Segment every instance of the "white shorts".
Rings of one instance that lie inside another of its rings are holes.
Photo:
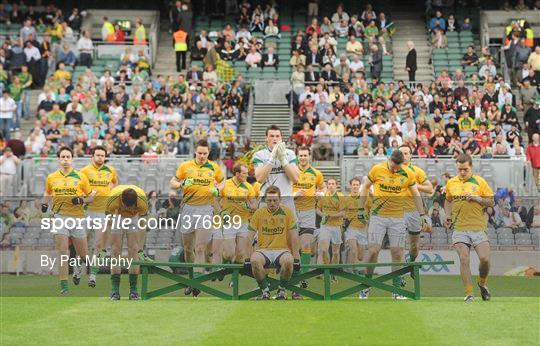
[[[248,235],[248,225],[247,223],[243,223],[240,227],[241,228],[236,229],[235,227],[231,227],[227,229],[223,228],[215,230],[212,231],[212,239],[236,239],[236,237],[247,237]]]
[[[202,230],[206,229],[203,225],[209,222],[212,223],[214,214],[212,205],[191,205],[187,204],[183,206],[181,211],[180,228],[181,233],[186,234],[192,233],[197,230]]]
[[[310,234],[316,227],[316,211],[314,210],[308,210],[306,211],[297,211],[298,227],[301,233],[303,233],[302,230],[308,230]]]
[[[331,244],[337,245],[342,244],[342,236],[341,227],[337,226],[332,226],[322,225],[320,229],[319,238],[320,241],[327,240],[329,240]]]
[[[489,239],[485,231],[454,231],[452,234],[452,243],[454,244],[459,243],[463,243],[475,247],[483,242],[489,242]]]
[[[259,249],[254,252],[256,252],[261,253],[266,260],[265,266],[265,268],[273,266],[279,266],[279,260],[282,255],[286,253],[290,253],[291,252],[287,249]]]
[[[53,235],[57,234],[58,235],[64,235],[69,237],[78,238],[87,238],[86,229],[86,221],[84,220],[79,221],[80,218],[72,216],[68,216],[56,214],[53,218],[53,222],[57,219],[63,220],[64,226],[58,229],[50,230]],[[67,225],[66,224],[66,219],[71,221],[67,221]],[[65,226],[69,226],[70,227],[65,227]]]
[[[139,218],[138,216],[137,216],[129,218],[125,217],[120,218],[121,222],[114,222],[114,223],[111,228],[110,226],[111,234],[123,234],[124,230],[127,233],[137,233],[144,230],[139,228],[138,222]],[[127,221],[123,221],[124,222],[126,222],[127,227],[124,228],[121,226],[122,224],[122,220],[128,219],[131,220],[128,224]],[[115,217],[118,218],[118,216]]]
[[[348,229],[344,234],[345,241],[351,240],[355,240],[359,243],[358,244],[363,246],[367,246],[368,244],[367,232],[364,230],[354,230]]]
[[[368,238],[369,244],[376,244],[382,247],[383,240],[385,235],[388,234],[390,245],[390,247],[405,247],[406,230],[404,218],[384,217],[373,215],[370,218],[368,229]]]
[[[421,231],[422,226],[421,225],[421,220],[419,212],[415,210],[410,212],[405,212],[404,216],[406,228],[409,234],[419,234]]]
[[[103,232],[107,231],[107,226],[105,223],[105,219],[106,215],[105,212],[91,211],[87,211],[86,215],[89,219],[94,220],[101,220],[102,227],[101,228],[97,227],[86,229],[89,233],[93,231],[97,233],[98,232]],[[94,222],[96,221],[91,221]]]

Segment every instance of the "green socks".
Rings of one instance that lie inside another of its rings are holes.
[[[99,272],[99,267],[95,266],[91,266],[93,267],[90,267],[90,273],[93,274],[97,275]],[[98,259],[102,258],[106,258],[107,253],[106,250],[102,250],[98,253],[97,257]]]
[[[111,274],[111,279],[112,291],[118,293],[119,293],[120,279],[120,274]]]
[[[137,292],[137,286],[138,274],[129,274],[129,279],[130,291],[133,292]]]
[[[417,256],[418,255],[412,256],[414,255],[409,254],[409,262],[414,262],[416,260]]]
[[[66,290],[70,289],[68,287],[68,280],[60,280],[60,286],[61,290]]]
[[[311,253],[307,253],[302,252],[300,256],[300,262],[301,264],[300,273],[304,273],[308,271],[308,268],[304,267],[304,265],[309,265],[311,261]]]
[[[395,287],[401,287],[401,277],[395,277],[392,280],[394,288]]]
[[[268,283],[266,278],[265,277],[262,281],[258,282],[258,284],[261,290],[263,291],[267,289],[268,289],[269,284]]]
[[[279,288],[281,289],[285,289],[286,288],[288,284],[288,280],[280,280]]]

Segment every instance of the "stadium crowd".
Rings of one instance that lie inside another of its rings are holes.
[[[401,81],[384,82],[375,74],[373,66],[369,75],[360,60],[348,51],[340,55],[338,65],[326,64],[321,73],[314,64],[308,63],[307,72],[300,70],[294,73],[292,79],[295,96],[295,115],[299,126],[293,138],[296,145],[312,145],[315,159],[327,160],[342,151],[349,155],[353,154],[365,157],[388,156],[404,142],[414,148],[414,154],[420,157],[455,156],[462,152],[481,158],[506,157],[526,157],[536,165],[538,160],[537,144],[530,145],[530,150],[525,150],[524,131],[530,143],[536,142],[533,135],[540,132],[540,110],[539,85],[540,67],[536,67],[540,54],[540,46],[531,51],[532,41],[526,24],[521,26],[513,23],[508,35],[506,46],[515,77],[515,85],[499,73],[487,48],[483,49],[481,58],[476,53],[471,45],[461,60],[462,67],[451,73],[444,69],[432,82],[408,83]],[[433,47],[443,49],[447,47],[446,31],[472,31],[470,18],[465,18],[464,23],[458,23],[452,14],[445,19],[438,9],[427,27],[433,34]],[[478,66],[478,72],[465,74],[466,66]]]
[[[77,9],[68,17],[51,5],[41,8],[28,7],[25,11],[14,6],[6,11],[20,11],[21,22],[20,37],[6,38],[0,50],[0,87],[4,92],[0,102],[1,139],[20,157],[29,156],[47,157],[54,155],[59,146],[65,145],[74,148],[76,156],[85,156],[97,145],[105,145],[109,154],[141,156],[188,154],[193,140],[207,138],[212,146],[212,159],[221,158],[221,151],[234,145],[241,118],[245,113],[248,89],[241,76],[229,83],[218,82],[216,73],[207,69],[204,73],[193,68],[184,75],[169,77],[152,75],[149,59],[142,49],[128,48],[119,56],[105,61],[105,69],[93,69],[100,60],[92,61],[94,46],[89,32],[78,33],[82,19]],[[101,32],[103,41],[118,42],[126,39],[119,24],[114,25],[105,16]],[[145,44],[147,40],[142,19],[136,18],[133,43]],[[20,117],[29,118],[36,116],[34,127],[29,133],[20,133]],[[29,89],[43,89],[38,98],[38,110],[30,110]]]

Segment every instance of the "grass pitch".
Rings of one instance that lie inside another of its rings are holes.
[[[462,303],[462,289],[459,277],[422,276],[422,301],[392,301],[387,293],[374,290],[369,301],[358,301],[355,296],[339,301],[224,301],[209,297],[189,298],[180,292],[147,301],[132,302],[127,300],[127,276],[123,278],[121,287],[122,301],[112,302],[106,299],[110,288],[108,276],[100,275],[96,289],[87,288],[85,278],[79,287],[70,286],[72,294],[68,297],[58,297],[58,283],[56,277],[0,275],[0,345],[160,345],[164,344],[195,345],[423,345],[538,345],[540,341],[540,282],[539,278],[497,277],[490,278],[489,284],[494,297],[491,302],[484,302],[478,297],[473,304]],[[150,280],[151,288],[166,285],[167,281],[152,276]],[[321,288],[322,284],[319,280],[312,280],[309,285],[315,289]],[[240,287],[253,288],[254,282],[247,279]],[[344,280],[335,284],[336,288],[345,288],[349,284]],[[228,282],[214,283],[224,289]]]

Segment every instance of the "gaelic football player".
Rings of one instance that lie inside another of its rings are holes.
[[[318,258],[317,263],[322,264],[328,264],[330,261],[329,248],[331,245],[332,253],[332,264],[339,264],[340,260],[340,247],[343,242],[342,239],[341,225],[345,216],[345,207],[343,194],[337,190],[337,181],[333,178],[327,179],[327,189],[324,195],[318,203],[317,212],[322,218],[318,239],[318,250],[317,248]]]
[[[258,209],[253,215],[250,220],[249,228],[251,241],[256,234],[258,247],[252,254],[250,259],[253,275],[257,281],[262,293],[259,299],[266,300],[270,298],[269,286],[266,277],[266,268],[273,267],[279,267],[280,283],[276,299],[287,299],[285,288],[293,273],[294,263],[299,264],[299,239],[297,229],[296,218],[293,211],[289,208],[281,203],[281,197],[279,188],[275,186],[268,186],[265,190],[265,205]]]
[[[88,177],[91,188],[97,192],[93,202],[88,204],[87,216],[95,219],[99,219],[103,220],[103,227],[99,229],[94,229],[94,244],[93,255],[99,257],[105,257],[108,240],[108,234],[106,225],[104,224],[105,218],[105,208],[111,189],[115,187],[118,183],[116,171],[111,165],[105,164],[106,154],[106,149],[101,146],[97,146],[91,151],[92,158],[92,162],[80,170]],[[96,275],[99,271],[99,267],[91,267],[88,284],[91,288],[96,286]]]
[[[297,149],[299,176],[298,181],[293,184],[293,191],[298,223],[300,240],[301,252],[300,258],[301,264],[309,264],[311,259],[311,247],[313,240],[313,234],[316,227],[316,207],[318,194],[323,194],[321,191],[324,180],[322,173],[311,165],[311,153],[308,147],[303,146]]]
[[[145,192],[140,188],[134,185],[119,185],[111,190],[110,195],[107,201],[105,212],[123,219],[131,219],[126,230],[120,223],[112,222],[109,226],[111,234],[111,257],[118,257],[122,255],[123,239],[123,235],[125,230],[128,247],[128,256],[133,260],[137,260],[139,252],[145,244],[140,244],[140,232],[146,233],[146,229],[139,228],[139,218],[145,217],[148,212],[148,205]],[[119,288],[120,284],[121,266],[115,266],[111,268],[111,277],[112,291],[109,298],[112,300],[120,300],[120,292]],[[130,287],[129,296],[129,300],[138,300],[139,296],[137,290],[137,282],[139,271],[139,266],[131,266],[129,269],[129,283]]]
[[[376,264],[385,234],[388,235],[392,260],[394,262],[402,262],[406,235],[403,202],[405,194],[411,194],[420,216],[422,229],[427,228],[429,223],[416,183],[416,174],[404,164],[404,157],[402,152],[398,150],[393,152],[387,161],[375,165],[371,168],[365,181],[361,186],[359,202],[359,216],[361,220],[366,218],[365,204],[371,187],[374,186],[372,203],[368,229],[368,262]],[[395,277],[393,283],[396,288],[401,286],[401,277]],[[360,299],[366,299],[369,292],[369,288],[361,292]],[[367,267],[366,274],[369,278],[373,273],[374,267]],[[393,299],[406,299],[403,296],[393,293]]]
[[[251,184],[247,183],[248,169],[246,165],[240,163],[233,166],[233,177],[226,180],[220,192],[221,199],[220,203],[221,207],[221,215],[223,219],[230,218],[231,221],[229,225],[222,222],[222,236],[223,240],[222,247],[222,258],[225,264],[234,262],[243,263],[247,259],[249,242],[248,241],[248,223],[250,217],[257,207],[256,200],[256,193]],[[233,226],[232,218],[236,216],[241,218],[241,227]]]
[[[69,291],[68,282],[69,268],[67,262],[61,259],[69,257],[69,239],[71,236],[77,255],[81,258],[86,259],[88,249],[85,223],[71,222],[67,223],[65,222],[76,220],[84,217],[83,203],[91,202],[96,194],[91,188],[87,177],[82,173],[73,169],[73,152],[70,148],[64,147],[59,149],[57,156],[59,160],[60,169],[48,175],[46,179],[46,186],[44,196],[44,202],[41,207],[43,213],[48,213],[50,204],[50,214],[54,220],[62,220],[65,226],[60,229],[51,229],[54,235],[55,247],[58,252],[60,288],[61,287],[60,295],[67,295]],[[73,283],[78,286],[84,268],[74,268],[73,273]]]
[[[445,212],[447,216],[446,225],[449,229],[453,229],[452,240],[454,247],[460,258],[460,273],[465,289],[465,301],[470,302],[474,301],[470,265],[470,248],[474,248],[480,261],[478,283],[483,301],[490,300],[491,294],[487,286],[487,281],[490,264],[490,246],[487,234],[487,219],[484,213],[484,208],[494,206],[494,195],[492,190],[483,178],[472,173],[472,158],[466,154],[460,154],[456,160],[458,175],[447,181],[446,188]]]
[[[266,147],[256,152],[253,157],[253,163],[255,170],[256,179],[261,183],[260,194],[264,195],[266,188],[270,186],[276,186],[280,189],[282,198],[282,203],[294,210],[293,193],[293,184],[297,182],[299,175],[296,156],[292,150],[286,148],[285,144],[282,140],[282,133],[279,127],[275,125],[270,125],[266,131]]]
[[[217,201],[214,197],[217,197],[219,192],[218,186],[223,180],[223,174],[219,166],[213,162],[208,160],[209,150],[209,146],[206,140],[199,140],[195,146],[195,159],[186,161],[179,165],[175,175],[170,182],[171,189],[176,190],[183,188],[183,205],[181,213],[181,229],[186,263],[206,263],[206,259],[207,247],[212,233],[212,229],[206,229],[203,226],[205,219],[212,220],[214,215],[214,208]],[[199,290],[191,290],[191,288],[186,288],[185,293],[189,295],[192,291],[196,296]],[[194,271],[198,274],[202,273],[205,268],[196,268]]]
[[[344,231],[345,246],[347,257],[347,264],[353,264],[365,261],[364,260],[365,250],[368,244],[367,229],[367,219],[360,220],[358,217],[360,192],[361,182],[360,178],[354,177],[349,181],[350,189],[350,193],[345,198],[345,204],[346,214],[343,225]],[[369,199],[367,204],[370,204]]]
[[[405,206],[405,223],[409,236],[410,247],[409,252],[409,261],[414,262],[419,252],[420,234],[422,226],[421,223],[420,216],[416,208],[415,203],[413,198],[405,198],[403,202]],[[411,169],[415,176],[416,185],[419,192],[432,196],[434,191],[433,187],[426,174],[423,170],[411,162],[412,152],[411,148],[407,145],[402,145],[399,149],[402,153],[404,157],[404,165]],[[405,195],[412,197],[410,190],[405,190]]]

